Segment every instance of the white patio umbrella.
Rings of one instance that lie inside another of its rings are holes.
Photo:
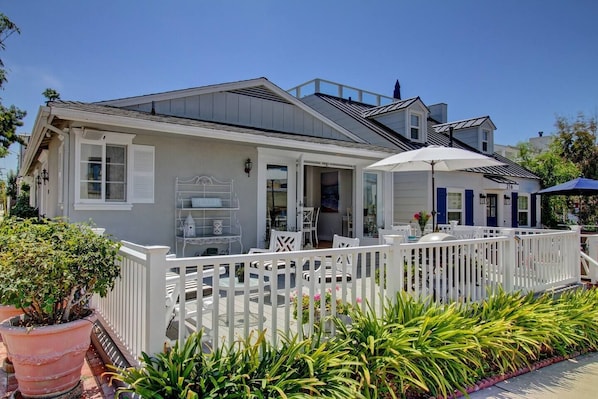
[[[395,172],[408,171],[432,171],[432,201],[433,207],[432,214],[434,231],[436,227],[435,181],[435,171],[453,171],[465,169],[481,167],[500,166],[505,164],[487,156],[460,148],[431,145],[419,149],[400,153],[390,156],[366,167],[366,169],[378,170]]]

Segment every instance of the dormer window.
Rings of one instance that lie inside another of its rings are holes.
[[[417,141],[421,140],[421,119],[420,115],[412,113],[411,112],[410,119],[410,138]]]
[[[482,133],[482,152],[488,152],[488,144],[490,136],[490,131],[486,130],[483,130]]]

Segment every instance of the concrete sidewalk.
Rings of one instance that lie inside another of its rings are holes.
[[[493,386],[469,395],[471,399],[540,399],[554,398],[565,399],[570,398],[575,399],[598,398],[598,352],[593,352],[553,364],[498,383]]]

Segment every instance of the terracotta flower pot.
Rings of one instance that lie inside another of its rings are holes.
[[[22,314],[23,312],[22,310],[10,305],[0,305],[0,322],[4,321],[5,320]]]
[[[0,305],[0,322],[13,317],[21,315],[23,311],[11,305]],[[12,360],[8,354],[2,363],[2,368],[5,372],[10,373],[14,373],[14,368],[12,364]],[[4,340],[0,335],[0,339]]]
[[[28,331],[27,328],[12,326],[11,320],[4,321],[0,326],[0,332],[3,337],[14,366],[19,392],[25,397],[40,397],[55,396],[68,392],[77,386],[80,380],[83,363],[91,341],[91,331],[96,318],[93,314],[85,318],[68,323],[34,328]]]

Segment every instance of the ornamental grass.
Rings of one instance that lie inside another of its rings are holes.
[[[376,315],[369,307],[365,312],[356,307],[351,312],[352,324],[348,325],[335,318],[336,333],[335,337],[326,337],[320,332],[301,341],[294,337],[286,338],[278,349],[265,342],[263,334],[256,339],[241,340],[228,347],[216,348],[208,354],[201,351],[201,333],[195,334],[181,347],[176,346],[171,352],[151,357],[144,355],[142,368],[137,369],[115,370],[112,376],[129,387],[119,392],[134,392],[144,397],[177,398],[208,398],[224,396],[238,398],[414,398],[449,397],[464,393],[478,382],[493,377],[508,375],[545,359],[557,356],[569,356],[598,349],[598,289],[572,291],[558,296],[549,294],[539,296],[500,292],[483,302],[471,305],[457,304],[436,304],[428,300],[421,301],[402,293],[387,304],[382,315]]]

